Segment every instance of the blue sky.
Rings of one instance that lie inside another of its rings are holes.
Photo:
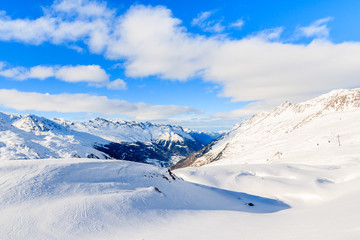
[[[360,64],[360,32],[359,1],[246,1],[242,0],[220,1],[110,1],[70,0],[48,1],[43,0],[25,1],[0,1],[0,111],[21,114],[32,113],[48,117],[62,117],[74,120],[82,120],[100,116],[109,118],[177,124],[190,128],[216,130],[228,129],[243,119],[259,112],[269,110],[285,101],[300,102],[336,88],[359,88]]]

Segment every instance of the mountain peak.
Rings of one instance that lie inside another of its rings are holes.
[[[53,130],[64,130],[64,127],[57,123],[51,120],[31,114],[27,114],[27,115],[21,117],[15,121],[12,125],[17,128],[23,130],[27,132],[45,132]]]

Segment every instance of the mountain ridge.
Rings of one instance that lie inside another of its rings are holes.
[[[205,145],[199,141],[196,140],[180,126],[155,124],[148,122],[132,122],[121,120],[109,120],[101,118],[97,118],[83,122],[74,122],[62,119],[55,118],[51,120],[46,118],[30,114],[17,116],[0,113],[0,159],[30,159],[53,158],[74,158],[78,157],[87,158],[112,159],[118,159],[149,163],[162,166],[169,166],[183,158],[200,149]]]
[[[217,162],[222,159],[222,164],[229,163],[265,163],[287,161],[296,162],[296,156],[306,156],[305,152],[310,153],[319,154],[319,161],[326,164],[325,156],[331,159],[336,158],[329,155],[326,151],[337,150],[335,156],[340,157],[341,148],[336,148],[341,146],[341,139],[347,141],[346,148],[355,154],[351,147],[355,149],[360,147],[360,140],[356,136],[357,129],[360,129],[360,122],[355,120],[360,118],[360,89],[338,89],[301,103],[295,104],[286,102],[269,112],[260,113],[245,121],[234,126],[232,130],[221,138],[185,159],[184,159],[171,168],[178,168],[190,166],[200,166]]]

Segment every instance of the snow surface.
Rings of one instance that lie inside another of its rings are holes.
[[[0,174],[1,178],[0,191],[0,239],[119,239],[119,235],[123,239],[174,239],[178,237],[172,233],[176,219],[181,218],[204,217],[209,214],[226,216],[226,212],[237,213],[245,216],[249,214],[262,215],[266,213],[273,213],[290,207],[278,200],[254,196],[239,192],[230,191],[186,182],[173,175],[166,169],[144,164],[123,161],[79,159],[62,159],[60,160],[40,160],[32,161],[16,160],[0,162]],[[174,224],[171,228],[167,228],[167,224]],[[256,206],[248,206],[249,201]],[[180,226],[188,223],[180,221]]]
[[[272,111],[259,114],[247,121],[237,125],[226,135],[210,146],[208,151],[194,160],[191,164],[198,167],[191,167],[174,170],[176,174],[187,181],[232,191],[243,191],[250,194],[279,200],[289,205],[290,209],[261,216],[250,214],[245,217],[237,213],[232,213],[221,217],[225,226],[218,227],[219,232],[226,233],[231,232],[235,234],[224,235],[223,239],[360,239],[360,130],[360,88],[351,90],[337,90],[300,104],[285,103]],[[209,228],[216,227],[210,223]]]
[[[144,164],[123,161],[80,159],[60,159],[56,160],[16,160],[0,162],[0,239],[321,239],[360,239],[360,220],[359,209],[360,193],[358,189],[360,182],[360,162],[354,161],[341,165],[329,165],[315,166],[291,164],[260,164],[209,166],[179,169],[174,172],[184,180],[170,174],[166,169]],[[247,204],[253,203],[254,207]]]
[[[239,164],[290,163],[323,164],[340,164],[345,161],[355,159],[359,159],[360,139],[360,89],[355,89],[351,90],[335,90],[329,93],[300,104],[285,103],[272,111],[259,114],[249,120],[237,125],[226,135],[211,147],[210,151],[197,159],[190,165],[194,166],[200,166],[211,162],[216,165],[218,160],[220,165],[229,164]]]
[[[350,90],[338,90],[301,104],[286,103],[271,112],[261,114],[237,126],[220,140],[196,163],[202,167],[190,167],[174,170],[175,176],[166,169],[144,164],[123,161],[82,159],[4,160],[0,161],[0,239],[247,239],[275,239],[360,240],[360,120],[360,89]],[[0,128],[10,122],[5,116]],[[30,129],[43,127],[31,124]],[[9,143],[15,141],[8,135]]]
[[[217,218],[210,213],[208,217],[216,218],[217,225],[209,219],[197,219],[208,225],[207,229],[214,229],[209,239],[214,239],[224,233],[223,239],[321,239],[327,240],[332,239],[360,239],[360,193],[359,189],[360,183],[360,161],[351,161],[340,165],[327,165],[281,164],[274,164],[222,165],[209,165],[196,168],[184,168],[173,171],[185,180],[205,185],[226,189],[232,191],[242,191],[255,195],[277,199],[290,205],[289,209],[264,215],[250,214],[245,215],[241,213],[233,212],[227,214],[223,213]],[[196,225],[195,220],[191,218],[189,225]],[[201,231],[191,229],[196,236]]]

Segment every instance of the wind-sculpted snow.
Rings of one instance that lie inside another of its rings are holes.
[[[171,215],[193,212],[214,211],[231,211],[249,213],[271,213],[286,209],[289,207],[280,201],[251,195],[235,191],[231,191],[185,182],[166,169],[144,164],[140,164],[124,161],[107,161],[83,159],[60,159],[62,160],[12,161],[0,161],[0,173],[2,181],[0,188],[0,239],[104,239],[114,233],[113,239],[119,239],[116,233],[126,232],[135,225],[140,229],[151,219],[156,222]]]

